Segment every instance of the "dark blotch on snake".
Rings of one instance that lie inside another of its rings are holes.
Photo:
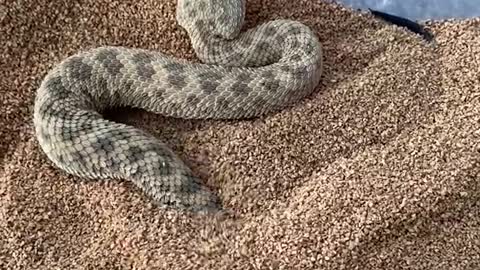
[[[269,42],[261,41],[257,44],[256,48],[261,52],[264,52],[270,50],[270,45],[267,43]]]
[[[293,35],[291,36],[297,35],[302,33],[302,31],[298,28],[294,27],[296,28],[291,28],[286,32],[288,36]]]
[[[147,63],[151,63],[153,60],[153,55],[149,53],[145,52],[141,51],[143,52],[139,52],[134,55],[133,54],[132,60],[133,60],[135,64]]]
[[[211,80],[221,80],[222,78],[223,77],[219,74],[211,71],[206,71],[208,72],[201,73],[197,76],[200,80],[201,78],[201,83],[202,81]]]
[[[152,77],[155,73],[155,71],[152,65],[151,64],[147,64],[142,62],[142,63],[137,64],[137,73],[140,78],[140,79],[145,80],[151,79]]]
[[[217,87],[221,84],[217,81],[215,81],[205,80],[200,83],[200,87],[203,92],[207,94],[211,94],[217,92]]]
[[[153,170],[155,175],[161,175],[166,176],[171,174],[172,173],[172,169],[170,165],[168,163],[172,161],[168,161],[163,159],[159,161],[158,162],[157,166],[154,166]]]
[[[208,20],[207,19],[206,24],[210,29],[211,30],[213,30],[215,27],[215,22],[212,20]]]
[[[175,191],[176,189],[179,193],[183,193],[190,194],[199,192],[202,188],[202,184],[198,178],[192,175],[184,175],[185,177],[185,181],[180,182],[178,186],[175,186]]]
[[[270,80],[266,82],[265,81],[264,85],[266,89],[270,92],[277,92],[279,88],[280,84],[281,83],[277,80]]]
[[[60,139],[63,141],[71,141],[73,138],[72,132],[68,131],[70,130],[62,130],[59,134]]]
[[[236,54],[231,58],[231,62],[233,63],[237,63],[235,64],[238,65],[238,63],[242,63],[244,58],[241,54]]]
[[[134,146],[130,146],[127,151],[128,154],[126,155],[128,160],[132,163],[136,163],[141,160],[145,158],[145,153],[143,149],[137,146],[133,145]]]
[[[170,85],[177,87],[181,89],[187,86],[186,77],[182,75],[172,73],[168,75],[167,79]]]
[[[283,44],[285,41],[285,39],[286,35],[284,35],[280,34],[276,36],[275,39],[279,44]]]
[[[58,77],[54,77],[48,80],[45,85],[45,88],[49,89],[50,91],[51,92],[55,94],[55,96],[62,95],[66,98],[67,97],[69,93],[63,85],[62,81],[60,76],[56,76]]]
[[[112,49],[104,49],[100,51],[99,51],[95,59],[99,61],[103,64],[102,65],[112,76],[116,76],[120,73],[120,69],[123,68],[123,64],[116,58],[119,53],[116,51]]]
[[[236,81],[232,86],[232,91],[238,95],[243,95],[245,96],[249,94],[252,90],[246,83],[241,81]]]
[[[275,76],[275,75],[271,70],[267,70],[263,72],[262,73],[262,78],[264,78],[268,80],[270,80],[274,78]]]
[[[128,140],[129,136],[129,134],[124,131],[118,129],[110,130],[112,138],[114,138],[116,142],[123,140]]]
[[[296,67],[293,71],[293,72],[297,79],[304,79],[304,78],[307,74],[305,66],[301,65],[303,66]]]
[[[95,128],[92,121],[88,120],[79,120],[77,119],[73,121],[76,121],[75,129],[78,130],[89,132],[89,133],[95,130]]]
[[[236,80],[244,83],[247,84],[251,82],[252,80],[251,76],[247,73],[241,73],[237,76]]]
[[[222,49],[222,51],[228,54],[230,54],[234,52],[234,51],[233,47],[231,43],[224,43]]]
[[[99,148],[105,150],[106,152],[110,152],[114,150],[113,143],[113,141],[109,138],[97,138],[97,140],[96,142]]]
[[[65,111],[55,105],[57,102],[61,102],[65,100],[62,98],[51,98],[51,99],[47,101],[42,104],[39,110],[40,115],[41,114],[50,121],[55,120],[61,121],[65,120],[69,120],[66,115]]]
[[[266,37],[271,37],[275,35],[277,33],[274,27],[272,26],[269,26],[265,27],[265,28],[263,32]]]
[[[140,78],[142,80],[148,80],[152,78],[152,77],[155,73],[155,71],[151,63],[154,59],[152,55],[146,52],[140,52],[135,54],[132,58],[132,59],[136,65],[137,74]]]
[[[196,18],[197,14],[197,11],[193,9],[189,11],[189,16],[192,18]]]
[[[90,79],[92,74],[92,68],[91,66],[84,63],[82,58],[80,57],[71,57],[70,59],[66,61],[65,66],[66,69],[70,76],[77,80],[84,81],[86,81]]]
[[[202,31],[204,29],[205,25],[205,21],[202,19],[200,19],[195,22],[195,26],[198,30]]]
[[[170,72],[180,73],[184,72],[185,67],[180,64],[172,62],[171,62],[164,65],[163,64],[163,68]]]
[[[197,105],[200,101],[200,100],[197,96],[193,95],[189,95],[186,100],[187,100],[188,105],[193,107]]]
[[[291,71],[291,70],[290,66],[286,65],[283,65],[279,67],[279,69],[287,73],[290,73]]]

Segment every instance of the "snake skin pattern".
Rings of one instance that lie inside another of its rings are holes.
[[[319,83],[322,69],[322,52],[320,43],[313,32],[302,23],[289,20],[279,20],[267,22],[255,28],[241,32],[245,13],[245,0],[178,0],[176,18],[180,26],[187,31],[196,54],[203,63],[192,63],[154,51],[122,47],[107,46],[80,52],[67,58],[56,66],[46,75],[36,94],[33,119],[37,138],[41,148],[54,165],[70,174],[89,179],[124,179],[132,182],[160,206],[191,210],[217,210],[222,208],[219,198],[200,181],[172,150],[152,135],[131,126],[104,119],[101,114],[108,108],[129,106],[172,117],[190,119],[244,119],[261,116],[267,113],[281,109],[311,93]]]

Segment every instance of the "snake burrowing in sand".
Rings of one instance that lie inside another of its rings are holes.
[[[54,164],[68,173],[88,179],[124,179],[132,182],[160,205],[183,209],[197,210],[220,209],[220,201],[167,146],[152,135],[131,126],[104,119],[101,114],[107,108],[128,106],[142,109],[165,116],[188,119],[244,119],[261,116],[269,112],[275,111],[310,94],[319,83],[322,69],[322,52],[320,43],[310,28],[299,22],[288,20],[278,20],[267,22],[255,28],[241,32],[245,13],[245,0],[177,0],[176,20],[187,32],[197,55],[203,63],[192,63],[151,50],[107,46],[80,52],[67,58],[57,65],[46,75],[37,92],[34,109],[34,123],[36,135],[41,148]]]

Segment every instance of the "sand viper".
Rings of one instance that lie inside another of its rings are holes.
[[[318,39],[309,27],[299,22],[284,19],[267,22],[249,30],[241,31],[246,7],[245,0],[177,0],[176,21],[187,31],[196,54],[203,63],[193,63],[151,50],[108,46],[85,50],[66,58],[49,71],[39,86],[35,100],[33,120],[37,139],[42,150],[55,166],[70,174],[89,179],[122,179],[131,181],[161,206],[192,210],[221,209],[220,199],[198,179],[173,151],[151,134],[131,126],[105,119],[101,114],[108,108],[129,106],[172,117],[188,119],[244,119],[261,116],[269,112],[279,110],[311,93],[319,83],[322,69],[322,49]]]

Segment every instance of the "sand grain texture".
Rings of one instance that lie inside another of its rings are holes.
[[[480,263],[480,20],[442,22],[429,25],[438,40],[436,49],[410,33],[361,14],[319,1],[248,0],[247,28],[275,18],[298,19],[314,29],[324,47],[325,67],[322,83],[314,94],[290,109],[251,121],[190,121],[166,118],[137,110],[125,110],[111,115],[115,119],[148,130],[169,144],[219,195],[232,214],[224,216],[191,216],[159,209],[130,184],[120,181],[89,182],[67,175],[53,167],[40,150],[33,135],[32,108],[35,91],[46,72],[61,59],[80,50],[107,44],[155,49],[197,62],[186,34],[175,22],[175,1],[140,0],[136,1],[18,1],[0,1],[1,56],[0,61],[0,162],[0,269],[479,269]]]

